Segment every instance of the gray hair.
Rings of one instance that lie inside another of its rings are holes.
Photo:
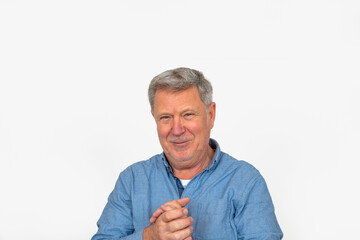
[[[176,92],[188,89],[194,86],[196,86],[199,92],[200,97],[202,101],[205,105],[207,110],[212,101],[212,92],[213,90],[210,82],[206,79],[202,73],[196,70],[188,68],[178,68],[166,71],[154,77],[150,83],[148,91],[148,96],[152,112],[154,108],[154,101],[155,95],[157,90],[165,89],[171,91]]]

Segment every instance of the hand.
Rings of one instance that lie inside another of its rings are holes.
[[[185,208],[177,208],[179,209],[174,209],[166,211],[157,218],[155,223],[148,227],[144,229],[143,234],[143,240],[192,240],[191,235],[193,228],[191,225],[193,221],[192,217],[187,217],[188,210]]]
[[[188,211],[185,207],[189,202],[191,200],[188,198],[183,198],[185,199],[174,200],[164,204],[158,209],[154,213],[152,217],[153,224],[150,226],[144,229],[143,235],[143,239],[146,240],[192,240],[191,235],[193,228],[191,225],[193,221],[192,217],[187,217]]]
[[[153,214],[150,220],[151,223],[155,223],[156,219],[163,213],[170,210],[175,209],[182,208],[186,206],[190,201],[190,198],[186,197],[186,198],[175,200],[168,202],[159,207]]]

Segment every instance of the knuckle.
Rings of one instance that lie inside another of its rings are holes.
[[[168,222],[169,221],[171,220],[171,214],[168,212],[166,212],[162,215],[164,215],[164,220]]]
[[[174,233],[173,236],[173,240],[182,240],[182,237],[180,233]]]
[[[175,207],[179,207],[180,205],[178,202],[178,200],[173,200],[169,202],[169,204]]]
[[[174,230],[178,230],[181,229],[182,225],[181,222],[177,221],[173,223],[175,224],[173,226]]]
[[[174,209],[174,207],[170,205],[164,205],[162,208],[163,211],[168,211]]]

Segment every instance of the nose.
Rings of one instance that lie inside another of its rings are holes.
[[[176,136],[178,136],[182,135],[185,131],[185,130],[182,120],[178,117],[174,117],[172,123],[172,134]]]

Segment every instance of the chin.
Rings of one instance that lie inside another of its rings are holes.
[[[193,158],[194,154],[179,155],[175,155],[171,154],[170,157],[171,155],[173,159],[178,162],[185,162],[191,160]]]
[[[191,158],[173,158],[178,162],[185,162],[189,160]]]

